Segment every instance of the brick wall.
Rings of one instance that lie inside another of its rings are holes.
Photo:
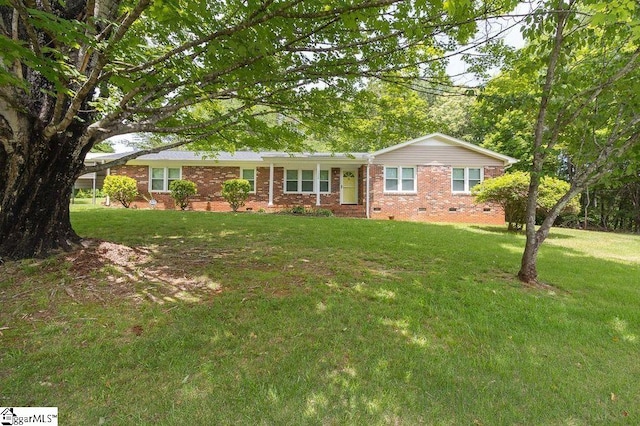
[[[182,179],[193,181],[197,186],[198,194],[191,198],[190,208],[196,210],[221,211],[230,211],[229,205],[221,196],[222,184],[225,180],[238,178],[240,174],[240,167],[211,166],[182,166]],[[284,193],[284,167],[274,167],[273,206],[268,206],[269,196],[269,167],[256,167],[255,194],[250,194],[242,210],[255,210],[263,209],[270,211],[297,206],[316,207],[316,194],[290,194]],[[149,199],[149,167],[125,165],[116,167],[111,169],[111,174],[128,176],[134,178],[138,183],[138,191]],[[330,208],[340,204],[340,168],[332,168],[330,172],[330,194],[320,194],[320,208]],[[154,192],[153,196],[158,202],[156,209],[176,209],[175,204],[168,192]],[[149,208],[148,202],[142,197],[138,197],[131,207],[136,208]]]
[[[370,165],[371,217],[375,219],[388,219],[392,217],[399,220],[496,224],[504,224],[504,212],[500,206],[491,203],[475,204],[472,196],[464,194],[451,194],[451,166],[418,166],[417,171],[417,184],[418,192],[414,194],[394,194],[384,193],[384,167],[380,165]],[[190,208],[196,210],[229,211],[230,207],[221,195],[221,185],[225,180],[239,177],[240,168],[223,166],[210,167],[206,166],[183,166],[182,171],[182,178],[196,182],[199,194],[191,200]],[[269,167],[257,167],[256,172],[256,193],[250,195],[243,209],[275,211],[296,206],[316,207],[316,194],[284,194],[284,167],[274,167],[273,202],[275,206],[268,206],[269,182]],[[137,180],[139,192],[148,197],[149,179],[149,166],[133,166],[127,165],[111,169],[111,173],[129,176]],[[331,194],[321,194],[321,208],[333,209],[337,213],[343,210],[340,206],[340,168],[330,168]],[[358,168],[358,204],[364,206],[366,195],[366,165]],[[154,198],[158,201],[157,209],[175,209],[175,205],[168,193],[153,193]],[[501,175],[503,171],[503,167],[484,167],[484,179]],[[138,208],[148,208],[147,201],[140,197],[132,205]],[[354,210],[354,215],[362,216],[362,211]]]
[[[371,177],[371,217],[375,219],[393,219],[438,222],[504,224],[504,210],[499,206],[491,203],[475,204],[471,195],[463,194],[453,194],[451,190],[451,166],[417,166],[417,194],[398,194],[384,193],[384,167],[380,165],[372,165],[370,169]],[[501,175],[503,171],[502,167],[484,167],[484,179]]]

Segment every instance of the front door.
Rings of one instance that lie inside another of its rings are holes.
[[[351,170],[342,170],[341,177],[341,204],[357,204],[357,171]]]

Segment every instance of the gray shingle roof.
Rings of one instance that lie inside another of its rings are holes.
[[[151,154],[147,154],[137,157],[136,160],[175,161],[200,161],[204,160],[221,161],[237,161],[260,162],[267,158],[306,158],[319,159],[342,158],[367,159],[368,153],[337,154],[325,153],[297,153],[275,152],[267,152],[237,151],[233,153],[227,152],[207,153],[188,151],[169,150]],[[116,160],[133,152],[123,152],[103,155],[93,159],[100,161],[111,161]]]
[[[199,161],[203,160],[234,161],[262,161],[261,154],[250,151],[236,151],[235,153],[221,152],[215,154],[211,153],[201,153],[190,151],[169,150],[151,154],[147,154],[137,157],[136,160],[154,160],[177,161]],[[101,156],[96,159],[100,160],[109,161],[116,160],[132,153],[133,152],[123,152]]]

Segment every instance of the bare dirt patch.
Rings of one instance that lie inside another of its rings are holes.
[[[132,247],[105,241],[90,240],[84,243],[82,248],[66,255],[64,259],[72,264],[68,272],[74,277],[73,288],[81,290],[69,296],[76,298],[88,297],[103,300],[114,297],[129,298],[139,302],[146,299],[159,304],[179,301],[196,303],[209,298],[222,290],[220,284],[214,282],[205,276],[189,273],[190,267],[189,257],[173,257],[161,256],[161,264],[154,249],[146,247]]]

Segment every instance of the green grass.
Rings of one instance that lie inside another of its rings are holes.
[[[106,198],[96,198],[94,205],[93,198],[76,198],[72,200],[71,207],[72,210],[77,211],[92,209],[103,208]]]
[[[116,248],[104,253],[94,249],[41,261],[5,263],[0,280],[0,343],[0,406],[58,406],[62,424],[455,424],[555,424],[559,425],[634,424],[640,423],[640,258],[639,236],[555,230],[542,249],[539,264],[541,280],[556,287],[554,292],[525,289],[515,279],[524,237],[503,232],[501,228],[271,215],[110,209],[74,210],[72,221],[81,236],[119,243],[137,249]]]

